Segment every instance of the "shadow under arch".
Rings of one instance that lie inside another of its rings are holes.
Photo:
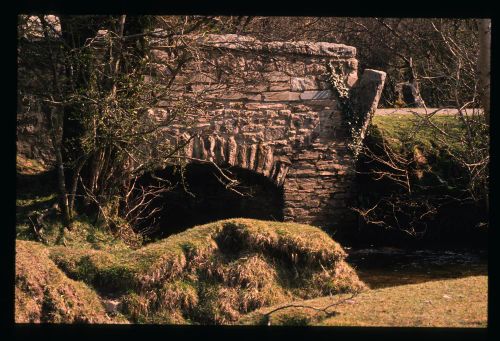
[[[154,200],[151,205],[162,208],[154,215],[155,223],[152,218],[142,222],[134,228],[144,231],[154,240],[164,238],[183,231],[191,227],[223,219],[240,217],[266,220],[283,221],[284,196],[283,191],[283,186],[279,186],[265,176],[254,171],[234,166],[224,168],[232,173],[234,178],[238,180],[239,184],[236,188],[242,195],[230,190],[217,178],[218,170],[214,165],[203,163],[189,163],[184,170],[184,186],[182,182],[182,177],[178,168],[171,167],[144,175],[141,179],[142,184],[151,184],[155,176],[167,179],[172,183],[173,188]],[[150,228],[153,224],[156,228]]]

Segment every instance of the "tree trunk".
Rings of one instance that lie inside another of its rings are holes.
[[[63,221],[63,225],[68,228],[70,227],[71,218],[71,214],[67,196],[66,189],[64,169],[64,165],[61,150],[61,144],[57,136],[57,126],[54,122],[55,120],[54,107],[47,114],[50,127],[49,126],[51,137],[52,142],[54,149],[56,158],[57,170],[57,177],[58,193],[60,205],[62,213]]]
[[[87,159],[85,156],[83,159],[79,161],[73,173],[72,178],[72,183],[70,188],[69,199],[69,206],[70,216],[73,217],[74,215],[74,210],[76,194],[78,187],[78,182],[80,175],[82,169]]]
[[[491,51],[491,19],[480,19],[479,26],[479,51],[478,66],[481,100],[483,107],[486,121],[489,125],[490,109],[490,73]]]
[[[56,156],[57,171],[58,193],[62,214],[64,227],[70,228],[71,217],[66,189],[64,169],[64,164],[61,149],[61,143],[58,137],[58,131],[62,128],[60,124],[56,124],[56,108],[47,106],[44,105],[42,109],[48,119],[51,138]],[[52,75],[52,90],[59,100],[63,97],[61,86],[58,75],[56,56],[54,54],[48,32],[48,24],[43,15],[39,15],[39,19],[42,24],[45,39],[48,45]]]

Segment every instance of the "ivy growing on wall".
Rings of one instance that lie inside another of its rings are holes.
[[[355,160],[359,155],[363,136],[362,136],[364,117],[362,117],[362,113],[357,112],[353,103],[352,94],[352,90],[347,85],[345,81],[345,75],[341,67],[335,67],[331,61],[327,65],[327,78],[339,98],[339,104],[343,117],[343,121],[348,128],[349,134],[349,139],[348,148],[353,153]]]

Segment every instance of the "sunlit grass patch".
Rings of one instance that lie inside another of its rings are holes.
[[[261,309],[251,313],[241,318],[239,324],[250,324],[291,325],[297,324],[325,326],[369,326],[402,327],[487,327],[488,283],[488,276],[474,276],[464,278],[433,281],[417,284],[412,284],[366,291],[350,299],[351,295],[346,294],[301,301],[289,302],[285,304]],[[284,305],[299,305],[318,308],[323,308],[335,302],[343,302],[329,309],[330,314],[318,313],[315,309],[293,307],[277,311],[266,318],[266,314]]]

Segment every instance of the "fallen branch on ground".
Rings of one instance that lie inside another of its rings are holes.
[[[297,304],[291,304],[279,307],[268,312],[264,314],[263,319],[266,325],[271,325],[270,320],[271,314],[272,314],[278,311],[290,308],[302,308],[311,309],[316,311],[316,315],[320,313],[324,313],[327,317],[337,314],[335,311],[331,312],[327,311],[332,307],[337,306],[348,301],[352,299],[358,295],[358,293],[354,293],[349,297],[328,305],[326,307],[320,308],[313,307],[313,306]]]

